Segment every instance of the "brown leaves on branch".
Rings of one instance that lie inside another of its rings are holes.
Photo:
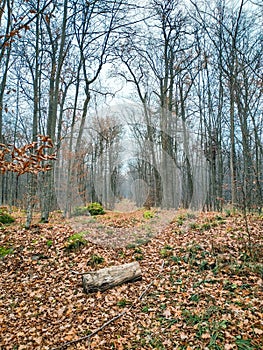
[[[28,10],[28,13],[23,15],[23,16],[16,17],[14,13],[12,13],[13,20],[15,24],[13,28],[10,32],[3,35],[0,35],[0,40],[3,39],[3,40],[2,44],[0,41],[0,48],[7,47],[9,47],[16,37],[21,38],[21,32],[23,29],[26,33],[30,28],[31,23],[35,20],[35,18],[45,12],[46,8],[47,10],[50,4],[51,5],[53,1],[49,0],[40,10],[36,11],[36,10],[32,8]],[[0,21],[2,17],[5,11],[4,7],[0,7]],[[51,16],[49,13],[45,15],[50,18]],[[23,23],[26,19],[28,20],[24,23]],[[27,2],[29,1],[24,1]]]
[[[0,144],[0,171],[3,173],[9,171],[17,173],[19,175],[26,173],[31,173],[38,174],[39,172],[51,170],[50,160],[56,160],[56,154],[48,151],[54,147],[53,143],[50,137],[42,135],[38,135],[38,141],[27,144],[20,148],[10,145]]]

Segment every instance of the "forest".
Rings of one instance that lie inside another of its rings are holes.
[[[0,0],[0,332],[0,350],[110,349],[211,350],[261,350],[263,342],[263,210],[263,67],[262,0]],[[107,278],[108,271],[116,271],[118,282]],[[103,280],[100,287],[96,278]]]
[[[50,210],[61,209],[69,217],[75,207],[91,202],[99,202],[110,209],[123,198],[132,199],[138,206],[219,210],[227,204],[252,210],[261,210],[262,204],[262,25],[262,3],[254,1],[189,1],[185,3],[176,1],[147,1],[140,5],[133,1],[1,1],[1,70],[2,74],[0,90],[1,184],[1,204],[41,210],[42,221],[48,221]],[[41,144],[44,148],[37,162],[40,168],[19,170],[6,168],[6,164],[26,163]],[[37,135],[48,136],[53,147],[45,147],[46,143]],[[20,155],[18,149],[33,144]]]

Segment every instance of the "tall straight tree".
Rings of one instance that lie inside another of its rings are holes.
[[[46,133],[51,139],[56,140],[56,129],[57,125],[60,90],[62,70],[66,55],[67,55],[70,41],[67,31],[68,27],[68,0],[64,0],[61,5],[56,8],[54,7],[53,11],[60,11],[59,16],[61,16],[61,22],[54,24],[55,21],[52,17],[52,13],[44,18],[50,44],[50,52],[49,91],[48,112],[46,128]],[[54,198],[54,172],[43,173],[44,192],[43,193],[41,211],[41,221],[47,222]]]
[[[174,122],[173,118],[179,118],[174,113],[175,78],[178,71],[174,68],[177,66],[178,52],[184,51],[184,47],[182,47],[183,37],[187,36],[186,25],[186,20],[179,7],[178,1],[174,0],[169,0],[163,1],[153,0],[152,3],[153,10],[156,14],[156,21],[155,25],[159,32],[157,37],[152,40],[154,47],[148,55],[148,59],[159,86],[159,90],[155,91],[159,100],[160,112],[161,145],[162,147],[162,167],[163,171],[162,175],[163,187],[163,207],[173,207],[175,203],[176,191],[175,186],[177,181],[176,180],[173,168],[171,168],[171,164],[176,165],[176,146],[173,141],[178,136],[173,133],[176,128],[176,119]],[[171,159],[175,159],[175,163],[171,163]]]
[[[1,12],[0,16],[1,32],[0,61],[1,68],[0,93],[0,143],[5,142],[3,131],[3,114],[8,112],[8,106],[4,104],[4,96],[6,88],[8,71],[9,71],[11,52],[12,48],[12,44],[10,38],[10,33],[13,27],[12,10],[13,2],[9,0],[1,1]],[[1,184],[1,192],[0,203],[6,200],[6,196],[7,194],[5,190],[7,178],[8,174],[0,174]],[[5,19],[2,19],[4,12],[6,15]],[[3,22],[6,24],[2,27]]]

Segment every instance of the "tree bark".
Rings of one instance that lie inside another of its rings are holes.
[[[141,274],[141,270],[138,262],[134,262],[128,263],[122,265],[105,268],[92,272],[82,275],[82,281],[84,290],[86,293],[100,291],[104,291],[108,289],[127,282],[134,282],[142,278]]]

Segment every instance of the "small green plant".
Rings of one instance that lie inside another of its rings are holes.
[[[149,307],[147,306],[143,306],[142,308],[142,312],[147,313],[149,311]]]
[[[195,214],[191,212],[187,212],[186,217],[189,219],[195,219],[196,218],[196,214]]]
[[[230,217],[232,214],[231,210],[229,209],[225,209],[225,215],[226,217]]]
[[[134,250],[135,253],[141,254],[142,253],[142,249],[139,247],[135,247]]]
[[[194,313],[186,309],[182,311],[182,316],[184,320],[188,325],[192,325],[192,326],[199,323],[203,321],[201,316]]]
[[[199,226],[198,225],[196,222],[192,222],[194,223],[190,223],[189,226],[190,228],[194,230],[194,229],[198,229]]]
[[[186,219],[187,218],[185,214],[180,214],[175,218],[174,222],[178,223],[177,224],[177,226],[182,226]]]
[[[114,234],[114,230],[112,229],[107,229],[105,233],[109,235],[110,235]]]
[[[160,256],[161,254],[162,258],[166,258],[172,256],[173,254],[172,252],[173,248],[171,246],[167,245],[165,245],[160,251]]]
[[[253,264],[249,265],[249,268],[255,273],[260,275],[262,279],[263,277],[263,264],[259,263],[255,263],[257,264]]]
[[[209,265],[207,261],[206,260],[202,260],[199,265],[199,271],[209,270],[207,269],[209,269]]]
[[[85,221],[82,222],[85,224],[93,224],[97,222],[96,217],[91,217],[87,219],[85,217]]]
[[[12,248],[8,248],[3,246],[0,246],[0,258],[2,258],[9,254],[10,254],[14,251],[13,250]]]
[[[211,229],[212,226],[211,223],[205,223],[201,226],[201,230],[203,231]]]
[[[89,210],[90,215],[94,216],[98,215],[102,215],[105,214],[104,208],[103,207],[100,203],[94,202],[92,203],[87,206],[88,212]]]
[[[191,301],[195,302],[199,302],[200,300],[200,296],[197,294],[192,294],[189,299]]]
[[[161,340],[155,337],[151,338],[149,341],[149,345],[150,343],[151,348],[162,350],[166,349],[165,348]]]
[[[87,242],[84,237],[85,233],[86,232],[79,232],[81,233],[76,233],[69,237],[66,245],[66,249],[69,250],[79,249],[80,247],[85,245]]]
[[[179,263],[181,261],[181,257],[179,256],[171,256],[171,260],[176,263]]]
[[[137,254],[136,256],[135,254],[135,259],[136,261],[140,261],[144,259],[144,258],[143,254]]]
[[[224,282],[223,289],[231,291],[235,290],[237,288],[237,284],[233,283],[229,282],[231,281],[225,280]]]
[[[88,265],[95,266],[103,263],[104,262],[104,258],[98,255],[94,254],[93,254],[90,258],[88,262]]]
[[[4,211],[2,210],[0,210],[0,223],[5,224],[10,224],[14,222],[16,220],[13,217]]]
[[[178,217],[176,221],[177,225],[178,226],[182,226],[184,221],[183,219],[179,218]]]
[[[49,248],[50,247],[53,245],[53,241],[51,240],[47,240],[46,244]]]
[[[251,350],[255,349],[253,345],[252,347],[251,340],[249,339],[244,339],[240,336],[237,336],[236,339],[236,345],[237,345],[239,350]]]
[[[117,305],[120,307],[124,307],[131,304],[131,301],[128,300],[124,298],[120,300],[117,302]]]
[[[121,258],[125,258],[126,255],[124,251],[122,250],[121,249],[118,253],[118,254]]]
[[[144,211],[143,216],[145,219],[150,219],[154,217],[154,213],[152,211],[146,210],[148,211]]]

